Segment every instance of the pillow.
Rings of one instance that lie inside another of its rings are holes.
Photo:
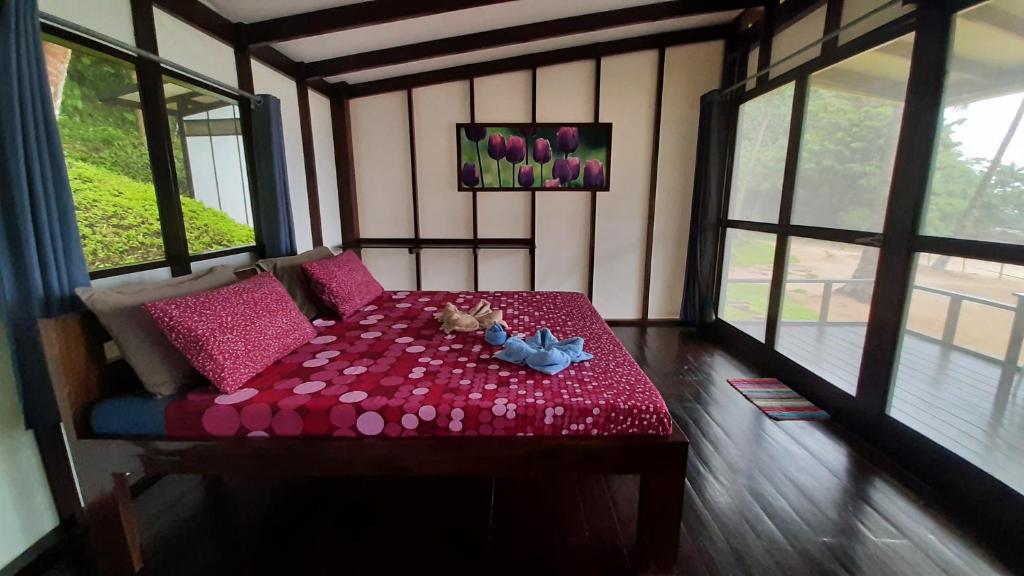
[[[198,371],[208,378],[214,386],[226,393],[233,392],[276,361],[315,337],[315,329],[294,303],[285,288],[270,274],[259,275],[216,290],[148,303],[145,307],[157,325]]]
[[[202,272],[154,283],[127,285],[111,289],[77,288],[76,293],[97,318],[114,340],[126,361],[136,373],[146,390],[159,396],[174,394],[186,386],[200,382],[201,377],[182,354],[176,349],[156,325],[143,307],[145,303],[172,297],[185,295],[225,286],[237,281],[231,266],[218,266]]]
[[[301,268],[302,264],[331,257],[335,254],[327,247],[319,247],[298,255],[292,256],[260,260],[257,264],[259,268],[274,275],[284,286],[298,307],[308,319],[312,319],[323,312],[315,294],[311,292],[306,278]]]
[[[345,318],[372,301],[383,293],[383,288],[372,275],[353,251],[345,251],[341,255],[328,259],[311,262],[302,265],[311,287],[325,305],[331,309],[341,318]]]

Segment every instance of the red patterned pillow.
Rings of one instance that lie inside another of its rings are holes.
[[[265,273],[223,288],[149,303],[144,306],[159,328],[199,372],[205,376],[221,391],[231,393],[276,361],[315,337],[315,329],[294,303],[286,290],[272,274]]]
[[[372,275],[353,251],[345,251],[341,255],[331,258],[310,262],[302,265],[312,288],[324,303],[342,318],[352,314],[381,295],[384,289]]]

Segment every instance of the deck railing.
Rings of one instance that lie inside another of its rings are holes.
[[[1002,367],[999,385],[1000,389],[1011,386],[1020,368],[1019,360],[1024,342],[1024,293],[1015,293],[1016,305],[945,289],[921,285],[913,285],[911,289],[943,296],[949,299],[942,334],[940,338],[919,332],[907,326],[906,330],[949,347],[990,358],[990,355],[956,344],[955,337],[962,313],[963,302],[968,302],[1012,312],[1013,318],[1006,351],[1001,359]],[[874,278],[828,278],[824,279],[787,279],[784,284],[821,284],[823,289],[816,322],[787,320],[783,317],[779,320],[788,324],[799,324],[824,325],[828,324],[867,325],[867,321],[842,321],[834,322],[830,320],[832,297],[836,285],[861,284],[874,284]],[[770,284],[770,279],[744,278],[746,279],[728,279],[728,284]]]

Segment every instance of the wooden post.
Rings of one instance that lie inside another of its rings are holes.
[[[677,558],[682,519],[682,510],[686,484],[685,480],[688,445],[683,444],[680,449],[681,454],[675,458],[666,460],[662,469],[654,472],[646,472],[641,475],[640,483],[635,556],[637,569],[642,574],[673,574]]]
[[[86,503],[86,516],[100,574],[128,575],[137,573],[143,566],[140,535],[131,497],[131,492],[127,473],[105,474],[100,470],[89,470],[88,462],[80,474],[82,490]]]
[[[1018,365],[1024,339],[1024,293],[1016,293],[1017,302],[1006,354],[1004,360],[998,387],[997,398],[1007,398],[1018,373]]]

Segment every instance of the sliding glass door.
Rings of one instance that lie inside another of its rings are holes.
[[[860,412],[894,419],[968,461],[1019,492],[1024,492],[1024,392],[1020,381],[1024,332],[1024,136],[1017,136],[1024,113],[1024,9],[1020,0],[963,2],[959,11],[932,6],[873,32],[856,46],[833,46],[817,60],[740,95],[736,113],[723,242],[718,308],[721,320],[762,343],[767,354],[794,363],[817,377],[812,381]]]

